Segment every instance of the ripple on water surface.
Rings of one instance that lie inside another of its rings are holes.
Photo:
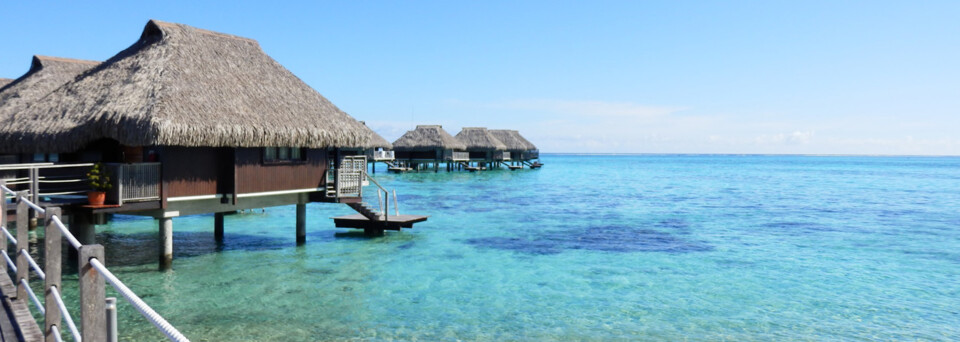
[[[544,156],[544,169],[471,173],[375,174],[381,184],[398,190],[401,212],[432,215],[414,229],[377,238],[334,228],[329,217],[351,212],[345,205],[308,204],[308,244],[295,246],[293,207],[269,208],[265,211],[227,216],[224,244],[213,243],[212,215],[175,218],[175,270],[156,273],[156,221],[119,216],[111,224],[99,227],[98,238],[107,247],[107,262],[126,283],[193,340],[302,341],[325,340],[577,340],[630,339],[657,340],[815,340],[868,339],[891,340],[958,340],[960,321],[960,232],[960,158],[919,158],[730,156]],[[158,332],[127,305],[121,305],[123,340],[160,339]],[[75,288],[65,288],[66,298],[76,298]]]

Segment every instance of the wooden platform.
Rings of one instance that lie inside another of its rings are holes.
[[[3,310],[2,317],[0,317],[0,341],[43,341],[43,336],[42,332],[30,311],[28,305],[32,305],[27,298],[14,300],[10,298],[16,296],[16,288],[7,274],[0,274],[0,301],[2,301]]]
[[[389,169],[388,167],[388,172],[393,172],[398,173],[410,171],[412,170],[412,168],[402,167],[390,167]]]
[[[523,167],[523,165],[505,165],[511,170],[515,170],[522,169]]]
[[[341,228],[372,229],[397,230],[398,231],[402,228],[413,228],[414,223],[422,222],[427,220],[428,216],[418,215],[393,215],[389,216],[387,221],[372,221],[360,214],[333,217],[334,222],[336,227]]]

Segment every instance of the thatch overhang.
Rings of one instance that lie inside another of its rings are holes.
[[[485,127],[464,127],[456,136],[457,139],[466,145],[467,150],[485,150],[502,151],[507,150],[506,145],[493,136]]]
[[[380,135],[371,129],[366,125],[364,121],[360,121],[360,122],[368,133],[368,138],[369,140],[366,148],[371,149],[382,148],[386,150],[392,149],[393,145],[388,141]]]
[[[25,152],[70,152],[92,141],[107,138],[128,146],[245,147],[284,146],[316,148],[366,148],[372,146],[369,131],[262,51],[258,43],[251,39],[199,29],[185,25],[151,20],[147,24],[139,40],[130,47],[31,105],[19,116],[13,131],[0,129],[0,143]]]
[[[15,80],[0,79],[0,119],[10,116],[23,110],[32,103],[42,98],[59,87],[72,80],[85,71],[101,63],[93,61],[34,55],[32,59],[30,68],[27,73]]]
[[[417,125],[415,129],[407,132],[393,143],[393,149],[396,151],[421,151],[444,150],[465,150],[466,146],[443,129],[441,125]]]
[[[537,150],[536,146],[526,139],[516,130],[496,129],[498,130],[489,130],[490,134],[492,135],[504,144],[507,148],[507,150],[514,151],[526,151]]]

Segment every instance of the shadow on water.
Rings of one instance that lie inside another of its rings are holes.
[[[646,252],[684,253],[710,251],[713,247],[703,242],[686,240],[665,232],[652,229],[607,225],[553,232],[549,234],[541,233],[531,237],[492,237],[467,239],[466,243],[481,248],[487,248],[513,251],[526,254],[543,255],[557,254],[567,250],[584,250],[621,253]]]

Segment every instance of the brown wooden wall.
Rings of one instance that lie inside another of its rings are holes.
[[[205,147],[167,147],[159,148],[159,159],[162,163],[162,176],[164,180],[163,185],[166,197],[209,195],[218,194],[218,176],[224,173],[224,169],[232,170],[232,157],[230,163],[224,163],[224,154],[231,154],[232,149]]]
[[[306,149],[305,161],[282,163],[270,163],[266,164],[262,162],[262,148],[237,148],[236,153],[236,185],[238,193],[246,193],[313,188],[321,187],[327,167],[326,151],[317,149]]]

